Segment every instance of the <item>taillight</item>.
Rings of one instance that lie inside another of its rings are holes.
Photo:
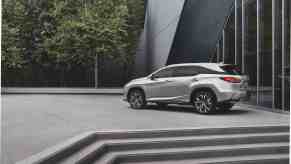
[[[221,79],[228,82],[233,83],[240,83],[241,81],[241,79],[240,78],[232,77],[222,77],[219,79]]]

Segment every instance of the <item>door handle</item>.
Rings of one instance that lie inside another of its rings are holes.
[[[197,78],[193,78],[192,81],[194,82],[199,81]]]

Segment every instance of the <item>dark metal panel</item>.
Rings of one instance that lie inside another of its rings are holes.
[[[179,24],[169,56],[167,64],[184,63],[195,62],[207,62],[210,57],[211,53],[214,53],[219,36],[222,34],[222,30],[234,4],[234,0],[187,0],[182,13]]]

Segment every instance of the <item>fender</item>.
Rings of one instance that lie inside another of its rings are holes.
[[[211,84],[191,84],[190,87],[190,95],[196,90],[200,89],[201,88],[207,88],[211,89],[214,93],[217,99],[217,101],[221,101],[220,100],[219,92],[215,85]]]

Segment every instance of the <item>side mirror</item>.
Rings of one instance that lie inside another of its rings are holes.
[[[156,76],[155,78],[155,75],[151,75],[150,78],[151,80],[155,80]]]

